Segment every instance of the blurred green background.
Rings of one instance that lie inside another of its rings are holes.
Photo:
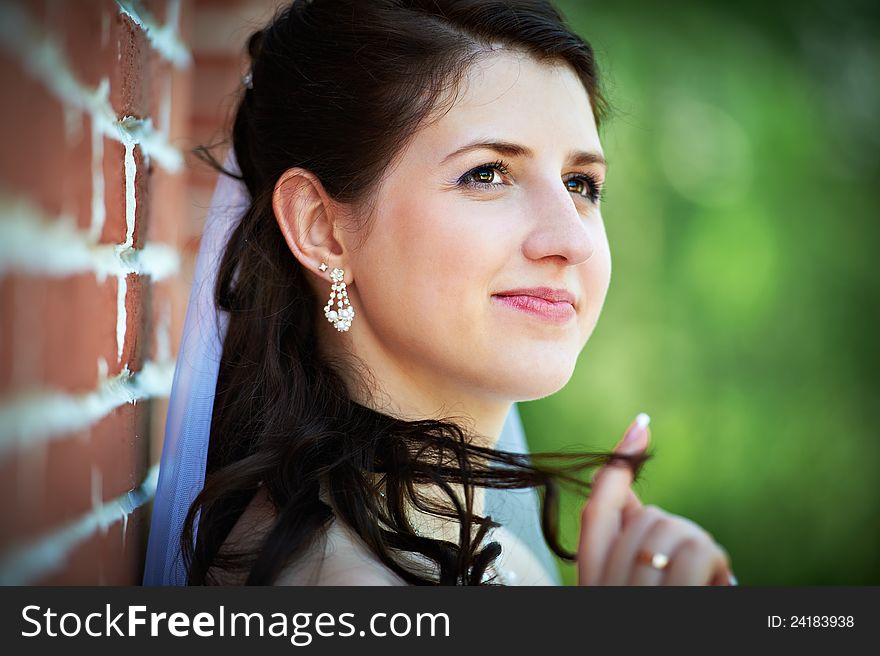
[[[880,46],[875,3],[722,4],[608,3],[558,0],[554,3],[595,49],[614,114],[601,132],[610,167],[602,209],[613,257],[612,283],[602,316],[568,386],[554,396],[519,406],[531,450],[611,449],[639,410],[651,414],[654,455],[635,488],[643,500],[698,522],[728,550],[740,585],[880,585],[880,484],[875,473],[880,456],[876,423],[878,355],[878,164],[880,160]],[[575,551],[582,500],[570,494],[563,500],[563,545]],[[576,582],[575,566],[559,561],[565,583]]]

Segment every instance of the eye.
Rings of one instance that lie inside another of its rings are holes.
[[[574,176],[568,179],[565,183],[569,190],[589,199],[594,204],[598,202],[603,196],[602,180],[592,174],[587,173]],[[575,183],[574,187],[570,183]]]
[[[478,187],[497,186],[503,183],[493,182],[496,172],[506,175],[509,171],[506,163],[502,159],[495,162],[483,164],[470,170],[458,180],[458,185],[468,187]],[[595,204],[603,197],[602,191],[602,179],[588,172],[571,177],[565,181],[568,190],[588,199]]]
[[[495,162],[483,164],[470,170],[459,179],[458,184],[462,186],[482,187],[489,186],[497,186],[498,183],[492,182],[496,171],[502,174],[509,174],[507,165],[502,159]]]

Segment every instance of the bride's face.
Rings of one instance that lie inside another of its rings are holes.
[[[457,104],[437,121],[422,128],[390,168],[379,189],[373,227],[362,247],[348,253],[353,279],[348,295],[357,313],[350,334],[354,344],[380,350],[382,361],[395,363],[414,381],[430,381],[438,387],[458,387],[471,393],[514,401],[540,398],[558,390],[570,379],[578,356],[596,325],[610,281],[610,254],[597,196],[606,172],[600,141],[586,90],[568,66],[541,64],[526,56],[501,51],[470,70]],[[502,301],[499,295],[513,290],[543,287],[569,293],[574,303],[541,301],[528,293]],[[472,144],[498,142],[498,146]]]

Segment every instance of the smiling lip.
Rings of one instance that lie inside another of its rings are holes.
[[[498,301],[508,306],[556,323],[564,323],[570,320],[575,316],[574,295],[565,289],[555,289],[543,287],[537,288],[509,290],[493,295]]]

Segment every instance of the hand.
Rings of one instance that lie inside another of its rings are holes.
[[[595,475],[590,496],[583,509],[577,557],[578,569],[578,585],[735,585],[727,552],[717,544],[709,533],[690,520],[667,512],[654,505],[645,506],[631,488],[633,477],[630,469],[619,462],[606,464]],[[638,453],[647,447],[649,441],[648,416],[643,414],[635,419],[615,449],[616,453]],[[668,563],[662,570],[638,559],[641,549],[650,554],[659,552],[668,556]]]

